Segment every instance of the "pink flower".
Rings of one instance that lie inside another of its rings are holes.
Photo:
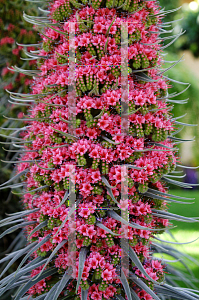
[[[146,100],[144,96],[144,95],[141,94],[135,97],[135,104],[139,106],[143,106],[145,104]]]
[[[101,129],[106,130],[107,127],[110,126],[111,119],[107,113],[106,113],[99,119],[98,124],[98,125]]]
[[[91,295],[91,299],[96,300],[101,300],[102,298],[102,293],[98,292],[93,292]]]
[[[153,298],[143,290],[142,291],[138,293],[138,295],[140,299],[149,300],[153,300]]]
[[[87,229],[88,225],[81,225],[79,228],[79,232],[85,236],[87,235]]]
[[[152,260],[152,267],[157,270],[162,270],[162,265],[160,261],[156,260]]]
[[[100,181],[101,179],[101,175],[99,170],[95,171],[93,171],[91,175],[92,178],[94,183]]]
[[[96,269],[98,265],[98,260],[94,257],[89,259],[89,263],[91,268]]]
[[[103,280],[107,281],[111,280],[112,276],[112,272],[107,270],[106,270],[102,272],[102,276]]]
[[[88,227],[86,232],[90,239],[91,237],[91,240],[96,233],[96,230],[94,230],[94,225],[92,225]]]
[[[91,191],[92,189],[93,191],[93,188],[90,183],[84,183],[82,184],[81,193],[82,191],[85,195],[89,195]]]
[[[100,23],[95,23],[93,27],[95,33],[102,33],[103,29],[105,28],[104,25],[103,25]]]
[[[79,214],[82,218],[83,217],[87,219],[90,214],[90,212],[88,208],[86,208],[82,207],[80,211],[79,209]]]

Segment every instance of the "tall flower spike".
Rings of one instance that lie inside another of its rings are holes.
[[[180,197],[168,194],[166,182],[173,183],[187,187],[191,186],[173,179],[174,175],[170,175],[175,169],[179,159],[175,145],[179,141],[175,136],[176,125],[171,113],[172,108],[168,100],[172,97],[168,93],[169,82],[161,68],[163,59],[162,50],[165,46],[161,44],[162,18],[166,12],[160,9],[156,1],[126,0],[113,1],[58,0],[49,2],[44,18],[40,18],[24,14],[24,19],[41,28],[43,41],[41,50],[35,53],[38,57],[38,72],[33,73],[32,93],[27,95],[14,94],[21,101],[32,100],[33,104],[25,120],[29,123],[20,141],[13,139],[13,145],[23,148],[26,152],[20,157],[17,170],[22,176],[24,187],[22,192],[25,212],[17,213],[1,223],[3,225],[18,223],[11,230],[24,226],[29,238],[29,245],[17,252],[18,257],[27,253],[17,271],[1,281],[0,297],[14,287],[20,287],[14,296],[14,300],[31,299],[61,300],[68,299],[82,300],[127,299],[171,299],[198,299],[197,295],[185,289],[179,289],[164,282],[171,282],[165,271],[174,272],[164,261],[151,256],[156,252],[168,253],[176,259],[178,255],[170,248],[161,245],[159,235],[171,227],[169,220],[177,219],[187,222],[197,222],[196,218],[188,218],[168,213],[167,202],[177,202]],[[17,187],[9,181],[0,187]],[[10,254],[5,260],[13,259],[14,254]],[[29,263],[24,265],[28,257]]]

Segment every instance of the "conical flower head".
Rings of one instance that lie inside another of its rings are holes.
[[[165,102],[168,84],[161,69],[162,57],[161,46],[159,38],[162,14],[156,1],[103,1],[97,0],[92,2],[71,0],[57,0],[49,3],[49,16],[41,19],[25,15],[25,19],[40,26],[46,26],[42,33],[43,42],[38,52],[38,73],[33,82],[31,99],[36,101],[29,112],[28,118],[33,122],[25,129],[24,140],[26,153],[18,167],[19,172],[25,173],[24,179],[26,190],[23,200],[25,207],[31,209],[26,222],[34,222],[26,226],[30,241],[37,247],[30,251],[33,260],[43,257],[38,267],[32,271],[33,280],[18,295],[29,293],[35,297],[44,293],[48,299],[114,299],[119,295],[117,299],[159,299],[154,292],[154,286],[164,281],[164,265],[158,260],[152,258],[151,238],[169,227],[167,216],[165,175],[176,168],[176,149],[173,148],[172,133],[175,129],[170,113],[171,107]]]

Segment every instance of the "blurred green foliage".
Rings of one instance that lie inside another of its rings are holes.
[[[199,9],[198,11],[186,10],[184,13],[184,18],[181,23],[183,30],[186,30],[186,34],[182,37],[179,40],[178,44],[177,44],[179,49],[184,50],[190,50],[195,57],[199,57]]]
[[[175,0],[175,2],[172,0],[163,1],[165,0],[159,0],[159,3],[162,8],[165,8],[165,12],[166,11],[178,8],[180,5],[179,0]],[[172,12],[174,13],[168,14],[166,15],[164,19],[165,22],[173,21],[175,18],[175,14],[176,16],[177,12]]]
[[[199,289],[199,250],[198,252],[199,246],[199,240],[196,240],[198,236],[199,226],[199,222],[193,223],[188,223],[176,221],[172,221],[172,224],[177,227],[171,230],[171,232],[177,241],[181,243],[190,242],[195,240],[195,242],[187,244],[181,245],[175,245],[175,249],[192,257],[196,262],[191,261],[187,259],[186,262],[188,266],[195,276],[196,282],[191,277],[191,281],[196,287],[196,289]],[[181,204],[171,203],[169,206],[169,211],[172,213],[189,217],[198,217],[199,205],[199,191],[193,191],[183,189],[179,190],[170,190],[171,194],[176,195],[183,197],[189,197],[195,199],[193,204]],[[180,262],[176,262],[172,264],[175,269],[179,268],[182,272],[186,270]],[[186,287],[185,283],[179,280],[178,283],[181,286]],[[172,238],[167,235],[165,239],[172,241]],[[189,279],[190,275],[186,273],[186,278]],[[167,258],[171,259],[170,257]]]

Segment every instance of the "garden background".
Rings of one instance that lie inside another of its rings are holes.
[[[167,16],[165,21],[173,21],[173,33],[177,34],[181,31],[187,31],[167,49],[166,59],[170,61],[175,61],[182,58],[178,64],[167,72],[167,76],[178,81],[190,83],[192,85],[184,93],[178,96],[178,100],[190,98],[185,105],[176,104],[173,110],[175,118],[187,114],[183,119],[183,122],[194,124],[199,124],[199,15],[199,1],[160,0],[160,3],[165,10],[172,9],[178,6],[182,6],[180,9]],[[5,66],[20,65],[19,57],[23,57],[23,53],[20,46],[15,43],[23,44],[34,43],[39,39],[38,35],[34,33],[34,29],[28,24],[23,21],[22,15],[22,11],[31,12],[30,14],[36,13],[35,7],[31,4],[27,2],[19,0],[8,1],[0,0],[0,67],[1,71],[0,84],[1,88],[0,93],[1,100],[0,105],[0,125],[5,128],[10,127],[18,127],[17,120],[4,119],[4,114],[12,118],[20,113],[22,107],[17,107],[13,108],[11,103],[7,103],[8,95],[6,89],[14,91],[27,92],[29,87],[29,79],[25,77],[15,75],[5,69]],[[195,137],[195,141],[179,144],[181,160],[183,165],[194,167],[199,166],[199,127],[190,127],[186,126],[177,136],[185,139]],[[170,208],[170,212],[180,214],[184,216],[199,217],[199,189],[174,189],[171,185],[171,194],[193,198],[195,203],[190,205],[179,205],[171,204]],[[188,242],[199,238],[199,223],[192,224],[173,221],[173,224],[178,226],[172,230],[172,236],[179,242]],[[199,290],[199,239],[193,243],[189,244],[176,246],[176,249],[181,250],[186,254],[192,256],[196,261],[187,260],[190,270],[195,274],[196,280],[195,285]],[[0,195],[1,203],[0,219],[5,218],[5,213],[9,213],[18,211],[20,206],[20,202],[17,196],[11,193],[10,190],[2,190]],[[9,248],[17,250],[24,241],[22,236],[13,244],[16,233],[4,237],[0,242],[0,253],[2,257]],[[0,183],[4,182],[11,174],[13,168],[3,161],[0,166]],[[187,176],[182,180],[192,183],[199,183],[199,171],[192,169],[193,170],[183,169]],[[0,155],[1,159],[7,161],[12,157],[12,152],[8,152],[3,149],[9,149],[9,141],[5,138],[1,138],[1,144],[5,143],[0,151]],[[173,92],[181,92],[186,86],[180,85],[172,82]],[[11,132],[5,129],[1,129],[1,133],[5,135]],[[28,61],[22,60],[20,66],[28,65]],[[180,262],[175,265],[182,269]],[[29,68],[34,68],[34,65],[29,64]],[[170,43],[169,39],[166,43]]]

